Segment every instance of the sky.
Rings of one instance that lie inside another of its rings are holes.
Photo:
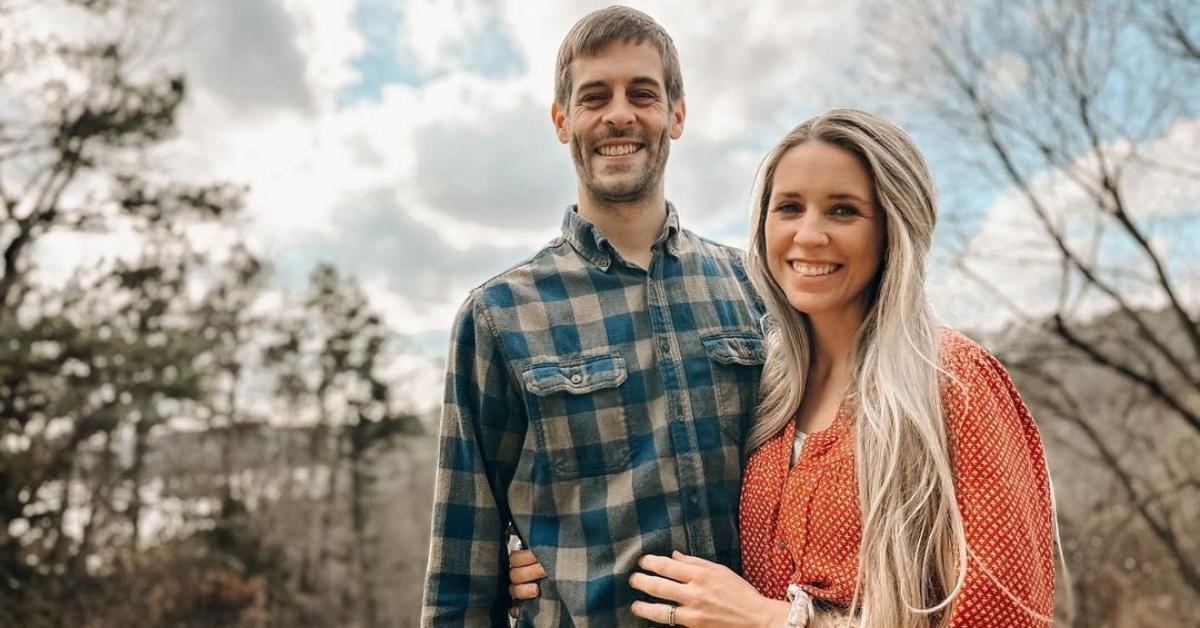
[[[169,144],[162,164],[190,178],[238,182],[248,187],[247,216],[238,233],[273,263],[277,288],[299,288],[315,263],[328,261],[356,275],[403,342],[397,368],[416,409],[436,408],[450,321],[470,288],[523,259],[556,234],[564,210],[576,197],[570,154],[555,138],[549,116],[555,55],[562,37],[579,17],[607,2],[520,0],[185,0],[172,24],[170,61],[185,72],[190,94],[180,115],[180,136]],[[873,85],[859,63],[869,45],[862,1],[766,0],[750,3],[704,0],[629,1],[658,20],[674,38],[681,59],[688,106],[684,135],[672,145],[665,187],[688,229],[729,244],[744,245],[749,188],[761,156],[796,123],[833,105],[868,108],[901,121],[916,118]],[[940,150],[939,138],[913,127],[914,138],[928,154],[944,198],[953,198],[953,211],[976,217],[966,224],[967,237],[976,246],[1013,247],[1014,224],[1028,219],[1019,194],[998,184],[972,184],[973,194],[945,194],[959,186],[952,156]],[[936,312],[952,326],[995,326],[1008,320],[983,294],[953,279],[935,258],[931,291]],[[1166,133],[1156,149],[1174,157],[1200,145],[1200,122],[1186,119]],[[980,272],[1029,276],[1007,284],[1016,295],[1054,288],[1018,267],[984,267]],[[1200,207],[1197,187],[1150,181],[1177,191],[1162,209]],[[1064,186],[1061,177],[1048,176],[1038,182],[1048,190]],[[1064,208],[1072,201],[1063,188]]]
[[[189,35],[182,52],[191,94],[182,116],[179,157],[191,170],[249,184],[247,233],[274,262],[279,283],[298,287],[315,262],[328,260],[359,276],[376,306],[405,338],[409,378],[419,408],[436,406],[450,321],[471,288],[524,258],[556,235],[564,208],[576,199],[574,171],[566,148],[557,142],[549,116],[555,55],[562,37],[577,19],[604,2],[532,2],[340,0],[193,0],[179,20]],[[836,53],[856,44],[847,35],[858,31],[853,3],[821,3],[633,2],[661,22],[676,41],[682,61],[689,110],[685,133],[672,147],[666,187],[689,229],[736,246],[745,241],[746,200],[758,161],[774,141],[800,120],[837,103]],[[795,55],[796,40],[804,40],[812,54]],[[758,89],[747,86],[747,68],[754,68]],[[730,45],[733,32],[752,44]]]

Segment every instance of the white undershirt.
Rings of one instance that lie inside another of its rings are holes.
[[[800,454],[803,446],[803,444],[807,437],[806,433],[798,429],[795,431],[795,435],[791,455],[791,459],[790,466],[794,466],[798,460]]]

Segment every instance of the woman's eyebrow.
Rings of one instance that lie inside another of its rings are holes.
[[[855,200],[864,203],[868,203],[868,201],[854,193],[844,192],[830,195],[826,198],[838,200]]]

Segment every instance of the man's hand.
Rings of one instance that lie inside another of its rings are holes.
[[[542,565],[537,560],[532,551],[526,550],[517,550],[509,554],[509,576],[510,580],[509,593],[514,600],[536,599],[540,594],[540,588],[537,581],[546,577],[546,573]]]

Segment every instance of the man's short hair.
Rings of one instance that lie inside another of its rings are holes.
[[[593,11],[579,20],[567,34],[559,49],[555,79],[555,102],[560,108],[567,109],[572,89],[571,64],[576,58],[595,55],[614,42],[641,44],[648,42],[658,51],[663,64],[665,87],[669,105],[673,108],[684,96],[682,78],[677,53],[671,37],[655,20],[645,13],[629,7],[615,5]]]

